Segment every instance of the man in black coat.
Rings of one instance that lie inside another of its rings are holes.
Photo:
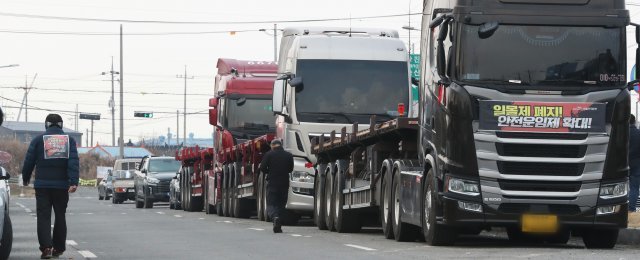
[[[266,175],[267,181],[267,209],[269,217],[273,220],[273,229],[274,233],[281,233],[281,218],[284,213],[288,195],[289,183],[289,175],[293,170],[293,157],[291,153],[285,151],[282,147],[282,142],[276,139],[271,142],[271,151],[267,152],[261,161],[260,170]]]
[[[41,259],[47,259],[62,255],[66,248],[67,229],[65,215],[70,193],[75,192],[79,181],[79,160],[75,140],[63,132],[63,120],[59,114],[50,114],[46,117],[45,124],[46,130],[44,134],[35,137],[31,142],[26,155],[22,169],[23,185],[28,187],[34,168],[36,173],[34,184],[36,199],[37,223],[37,231],[40,248],[42,252]],[[55,214],[55,221],[53,227],[53,238],[51,232],[51,219],[52,207]]]
[[[640,184],[640,130],[635,126],[636,120],[635,115],[631,115],[630,119],[629,140],[629,160],[630,172],[629,181],[630,185],[629,198],[629,211],[634,212],[636,211],[637,202],[639,194]]]

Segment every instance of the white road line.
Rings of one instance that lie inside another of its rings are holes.
[[[78,245],[77,242],[76,242],[73,240],[66,240],[66,244],[72,246],[76,246]]]
[[[295,234],[291,234],[292,237],[300,237],[303,235]]]
[[[157,214],[164,215],[166,213],[162,212],[156,212]]]
[[[124,215],[128,213],[123,212],[120,214]]]
[[[224,221],[224,223],[234,223],[231,221]]]
[[[83,257],[88,258],[97,258],[97,256],[91,252],[87,250],[82,250],[77,252],[80,253]]]
[[[199,218],[199,220],[204,220],[206,218]]]
[[[376,249],[366,247],[357,245],[349,244],[343,244],[346,246],[355,248],[367,251],[376,251]]]
[[[183,216],[179,215],[174,215],[174,217],[181,218]]]
[[[16,205],[18,205],[20,207],[25,208],[25,206],[24,205],[20,203],[16,203]]]
[[[264,231],[264,229],[258,228],[249,228],[247,229],[258,231]]]
[[[26,213],[32,213],[32,210],[27,208],[25,210]]]

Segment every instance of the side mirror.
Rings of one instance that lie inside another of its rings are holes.
[[[108,169],[107,172],[108,175],[111,176],[113,175],[113,173],[112,169]]]
[[[146,170],[148,169],[142,169],[141,172],[142,173],[146,175],[148,171]]]
[[[478,36],[482,39],[486,39],[490,37],[496,32],[499,27],[499,23],[496,21],[492,22],[488,22],[481,25],[478,30]]]
[[[445,79],[446,77],[446,59],[444,45],[444,41],[448,35],[449,23],[449,18],[442,23],[437,40],[437,60],[436,58],[437,66],[437,71],[440,78]]]
[[[217,110],[214,108],[210,108],[209,111],[209,124],[215,127],[217,127],[218,121],[218,117]]]
[[[285,87],[285,85],[286,79],[279,79],[274,82],[274,84],[272,102],[272,109],[275,115],[282,115],[284,112]]]
[[[298,76],[294,78],[289,81],[289,85],[290,85],[294,88],[295,88],[296,93],[298,93],[302,91],[304,89],[303,78]]]
[[[419,86],[420,81],[414,77],[411,77],[411,84],[414,85]]]
[[[10,179],[10,174],[6,171],[4,167],[0,167],[0,180],[6,180]]]
[[[236,105],[238,106],[242,106],[246,103],[247,99],[243,97],[237,100],[236,101]]]

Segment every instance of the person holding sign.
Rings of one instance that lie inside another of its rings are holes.
[[[37,223],[37,232],[41,253],[41,260],[59,256],[65,251],[67,230],[65,215],[70,193],[76,192],[79,179],[79,160],[75,141],[63,132],[63,120],[59,114],[49,114],[45,121],[45,133],[34,138],[31,142],[24,160],[22,174],[24,187],[29,184],[34,167],[36,171],[34,183],[36,195]],[[51,232],[51,211],[53,207],[55,215],[55,220],[53,228],[53,238]]]

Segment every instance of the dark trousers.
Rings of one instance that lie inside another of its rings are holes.
[[[65,215],[67,206],[69,199],[69,195],[68,190],[64,189],[40,188],[36,188],[37,228],[38,239],[41,248],[53,247],[58,250],[63,251],[65,250],[67,231]],[[55,220],[53,230],[53,238],[51,231],[51,211],[53,207],[55,215]]]
[[[284,216],[285,210],[286,205],[288,197],[288,186],[271,186],[267,185],[267,210],[268,216],[272,219],[277,218]]]
[[[629,186],[630,190],[629,191],[629,211],[636,211],[638,196],[639,198],[640,180],[640,166],[635,166],[637,167],[630,167]]]

